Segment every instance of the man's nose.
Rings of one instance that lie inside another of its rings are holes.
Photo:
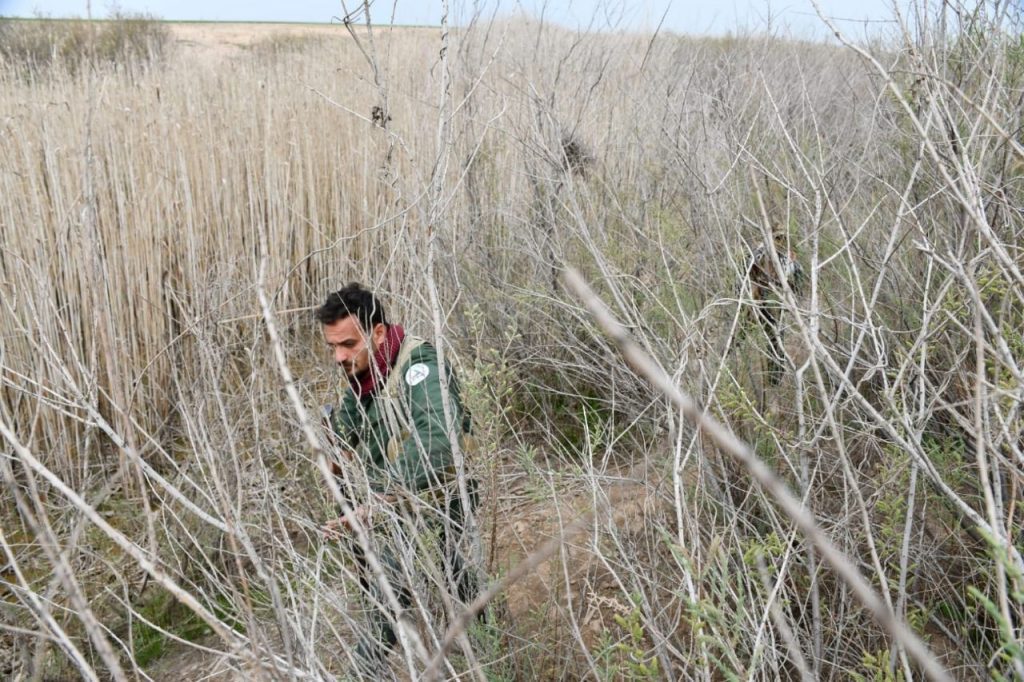
[[[345,349],[341,348],[336,348],[334,354],[335,359],[336,363],[340,365],[346,363],[348,359]]]

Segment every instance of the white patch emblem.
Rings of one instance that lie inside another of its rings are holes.
[[[409,386],[413,386],[417,385],[427,378],[430,372],[429,366],[421,363],[417,363],[409,367],[405,375],[405,381]]]

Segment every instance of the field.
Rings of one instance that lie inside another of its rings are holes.
[[[1024,415],[1024,145],[1024,49],[1017,10],[993,3],[899,16],[876,32],[817,45],[759,33],[726,38],[572,32],[523,17],[443,29],[245,24],[166,24],[127,16],[103,23],[0,21],[0,679],[333,679],[352,674],[354,644],[369,628],[349,545],[322,537],[320,526],[338,513],[323,468],[335,452],[318,415],[344,388],[311,311],[332,291],[355,279],[382,293],[391,318],[435,344],[458,374],[480,448],[457,460],[459,479],[481,482],[472,551],[491,590],[478,622],[446,590],[440,551],[413,515],[380,508],[373,533],[410,539],[399,559],[415,603],[394,617],[402,639],[379,675],[396,679],[805,680],[1024,679]]]

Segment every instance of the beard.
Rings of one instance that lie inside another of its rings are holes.
[[[371,353],[364,351],[366,354],[364,359],[358,356],[353,360],[345,363],[339,363],[349,379],[356,381],[362,381],[368,376],[372,368],[371,358],[373,357]]]

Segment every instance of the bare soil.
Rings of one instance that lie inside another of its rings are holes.
[[[530,632],[540,638],[565,629],[568,603],[572,603],[572,610],[581,636],[588,647],[594,645],[605,631],[615,628],[614,615],[625,615],[633,606],[622,602],[619,590],[593,550],[594,532],[591,528],[567,539],[562,550],[510,588],[501,598],[506,624],[523,633]],[[596,511],[597,537],[611,524],[622,534],[640,533],[659,507],[650,487],[625,477],[609,491],[610,508],[594,510],[591,495],[582,490],[565,489],[553,500],[549,490],[547,495],[531,495],[529,482],[520,477],[520,483],[494,493],[499,495],[496,512],[484,532],[484,554],[493,560],[489,570],[495,574],[503,574],[538,549],[584,513]],[[233,669],[226,657],[185,646],[173,649],[146,672],[157,682],[177,682],[182,679],[199,679],[228,682],[247,678]],[[223,645],[214,638],[201,643],[218,650]],[[506,470],[503,480],[516,480],[514,472]],[[553,664],[557,662],[557,652],[552,650]]]
[[[240,56],[260,42],[290,37],[315,37],[349,39],[348,30],[339,23],[234,23],[212,22],[168,22],[168,26],[177,46],[185,55],[209,63],[216,63],[234,57]],[[399,27],[388,31],[407,32],[438,31],[431,27]]]

